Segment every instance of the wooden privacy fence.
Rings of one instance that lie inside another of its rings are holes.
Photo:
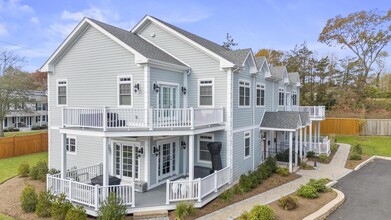
[[[363,135],[374,136],[381,136],[386,135],[391,136],[391,119],[366,119],[362,126],[361,134]]]
[[[326,118],[326,120],[321,121],[321,128],[320,132],[323,134],[349,135],[356,135],[379,136],[391,136],[391,119],[366,119],[344,118]]]
[[[40,152],[44,152],[48,150],[48,133],[41,133],[39,134],[23,136],[8,137],[0,138],[0,159],[5,158],[24,155],[29,154]]]

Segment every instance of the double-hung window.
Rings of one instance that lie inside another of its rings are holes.
[[[60,80],[58,81],[57,82],[57,91],[58,99],[57,104],[60,105],[67,105],[67,81],[65,80]]]
[[[244,158],[248,158],[250,155],[250,146],[251,140],[250,142],[251,136],[250,132],[245,132],[244,135]]]
[[[199,161],[204,162],[211,162],[211,156],[207,146],[207,144],[214,141],[214,135],[212,134],[203,134],[198,136],[199,138],[199,158],[198,156]]]
[[[292,99],[292,103],[295,107],[297,104],[297,92],[295,91],[293,91]]]
[[[131,106],[132,104],[132,78],[133,77],[129,76],[118,77],[118,102],[119,106]]]
[[[265,104],[265,86],[263,85],[257,84],[256,99],[256,105],[259,106],[264,106]]]
[[[66,140],[66,149],[67,153],[74,154],[76,154],[76,138],[74,137],[67,137]]]
[[[205,80],[199,80],[199,106],[209,106],[209,107],[213,106],[213,79],[207,79]]]
[[[250,83],[245,81],[239,81],[239,106],[242,107],[246,107],[250,106]]]
[[[283,88],[279,88],[279,106],[284,106],[284,100],[285,92]]]

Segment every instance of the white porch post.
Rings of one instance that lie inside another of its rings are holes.
[[[295,131],[295,166],[298,166],[298,141],[299,143],[298,137],[298,133],[299,133],[297,129]]]
[[[304,143],[305,149],[308,145],[307,144],[307,126],[305,126],[304,129]],[[303,153],[304,157],[306,157],[306,155],[304,155],[304,151]]]
[[[105,137],[103,139],[103,184],[101,185],[106,186],[110,185],[109,184],[109,154],[108,150],[109,142],[109,138]]]
[[[292,159],[292,146],[293,148],[292,143],[293,133],[291,130],[289,133],[289,172],[291,173],[293,172]]]
[[[66,134],[61,134],[61,178],[64,179],[66,178],[67,166],[66,148]]]
[[[189,180],[194,180],[194,135],[189,135],[189,159],[188,157],[189,161]]]
[[[309,141],[310,151],[313,151],[313,147],[312,132],[313,132],[312,127],[312,121],[310,122],[309,133]]]
[[[145,178],[144,176],[146,183],[147,181],[147,186],[150,186],[150,161],[151,155],[150,150],[151,152],[150,145],[150,138],[148,137],[149,138],[145,141],[144,152],[144,160],[145,173]]]
[[[303,156],[303,128],[300,128],[300,159],[302,162]]]

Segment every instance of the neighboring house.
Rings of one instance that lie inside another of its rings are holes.
[[[130,32],[89,18],[85,17],[42,67],[41,71],[48,71],[49,109],[49,167],[61,170],[60,174],[48,176],[47,187],[56,194],[65,193],[72,202],[85,205],[88,214],[96,215],[100,203],[110,191],[117,192],[127,206],[128,213],[146,210],[174,209],[177,201],[193,200],[196,207],[201,207],[217,196],[230,184],[236,183],[241,175],[257,168],[268,155],[274,156],[277,152],[293,148],[292,133],[298,134],[314,120],[324,120],[324,107],[310,107],[306,112],[299,112],[300,86],[298,73],[287,73],[285,67],[269,67],[266,59],[255,57],[251,49],[229,51],[217,44],[150,16],[145,16]],[[211,157],[207,147],[209,142],[219,142],[223,145],[220,153],[223,169],[210,173],[212,168]],[[311,149],[318,143],[303,141],[300,146]],[[112,185],[116,180],[121,178],[121,185]],[[104,186],[89,185],[93,181]],[[291,172],[293,165],[291,158],[290,163]]]
[[[27,103],[18,104],[17,106],[13,105],[9,106],[9,111],[6,115],[3,124],[4,129],[12,128],[25,129],[31,129],[32,127],[39,126],[47,125],[48,121],[48,110],[47,95],[45,91],[31,91],[29,95],[29,102]]]

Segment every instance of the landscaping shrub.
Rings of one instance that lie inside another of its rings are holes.
[[[38,174],[38,168],[35,164],[35,166],[33,166],[30,168],[29,175],[30,179],[35,180],[37,180]]]
[[[336,152],[338,149],[338,145],[336,144],[332,144],[330,149],[332,153],[333,152]]]
[[[234,194],[232,190],[230,188],[229,190],[225,190],[220,196],[221,199],[228,202],[232,200]]]
[[[52,168],[48,171],[48,174],[52,175],[60,173],[60,170],[59,170]]]
[[[85,211],[83,206],[79,206],[75,207],[71,207],[71,209],[67,212],[65,220],[85,220],[87,217],[87,215]]]
[[[285,210],[292,210],[297,208],[298,206],[298,201],[296,197],[289,195],[288,196],[284,196],[279,199],[278,201],[278,205]]]
[[[281,175],[284,176],[288,176],[289,174],[289,169],[285,167],[278,167],[276,171],[276,173]]]
[[[54,197],[49,191],[43,191],[39,194],[38,198],[38,202],[37,203],[35,212],[38,217],[43,217],[43,218],[52,216],[51,215],[51,210],[52,204]]]
[[[121,199],[114,193],[110,193],[106,200],[102,203],[100,208],[99,209],[99,214],[98,219],[101,220],[122,220],[125,218],[126,212],[126,207],[123,203]]]
[[[249,218],[249,212],[247,211],[243,211],[241,215],[239,216],[238,220],[248,220]]]
[[[356,152],[352,152],[349,157],[350,160],[361,160],[361,155]]]
[[[254,188],[255,183],[252,181],[250,175],[243,174],[240,177],[239,181],[239,185],[241,189],[245,192],[247,192]],[[250,172],[248,173],[250,174]]]
[[[46,181],[46,175],[48,172],[48,166],[46,161],[42,160],[40,160],[35,166],[31,167],[29,175],[31,179],[36,180]]]
[[[61,194],[53,203],[51,209],[51,215],[53,219],[58,220],[65,220],[67,213],[73,206],[66,198],[65,194]]]
[[[251,220],[273,220],[275,219],[274,212],[271,208],[267,206],[255,205],[251,210],[248,215],[248,219]]]
[[[196,209],[195,209],[193,204],[192,203],[180,202],[176,205],[175,214],[176,212],[176,219],[180,219],[179,220],[185,219],[185,217],[194,215],[196,213]]]
[[[37,196],[35,188],[31,185],[28,184],[23,190],[21,195],[20,197],[22,210],[25,212],[34,212],[36,208],[37,202]]]
[[[353,152],[358,154],[361,155],[362,153],[362,148],[360,144],[356,144],[353,148]]]
[[[301,162],[300,164],[300,168],[306,170],[310,170],[314,169],[313,166],[309,165],[304,162]]]
[[[302,185],[297,192],[297,194],[301,197],[305,198],[310,199],[318,198],[319,196],[319,195],[316,189],[311,186],[307,185]]]
[[[265,180],[270,177],[272,173],[270,171],[265,163],[261,164],[258,168],[257,171],[260,175],[263,180]]]
[[[18,175],[23,176],[21,177],[26,177],[28,176],[30,171],[30,167],[28,163],[25,161],[21,163],[18,168]]]
[[[318,161],[322,163],[323,163],[327,162],[328,158],[327,154],[323,154],[323,153],[318,156]]]
[[[273,157],[268,157],[265,162],[265,163],[267,167],[271,173],[275,173],[277,169],[278,168],[276,159]]]
[[[322,193],[327,191],[327,188],[325,184],[329,181],[326,179],[320,179],[318,180],[312,179],[311,178],[307,184],[309,186],[313,187],[317,192],[321,192]]]
[[[239,194],[243,193],[243,191],[239,184],[234,185],[231,189],[228,189],[234,194]]]
[[[316,157],[315,156],[315,152],[313,151],[308,151],[307,153],[307,157],[310,158]]]

